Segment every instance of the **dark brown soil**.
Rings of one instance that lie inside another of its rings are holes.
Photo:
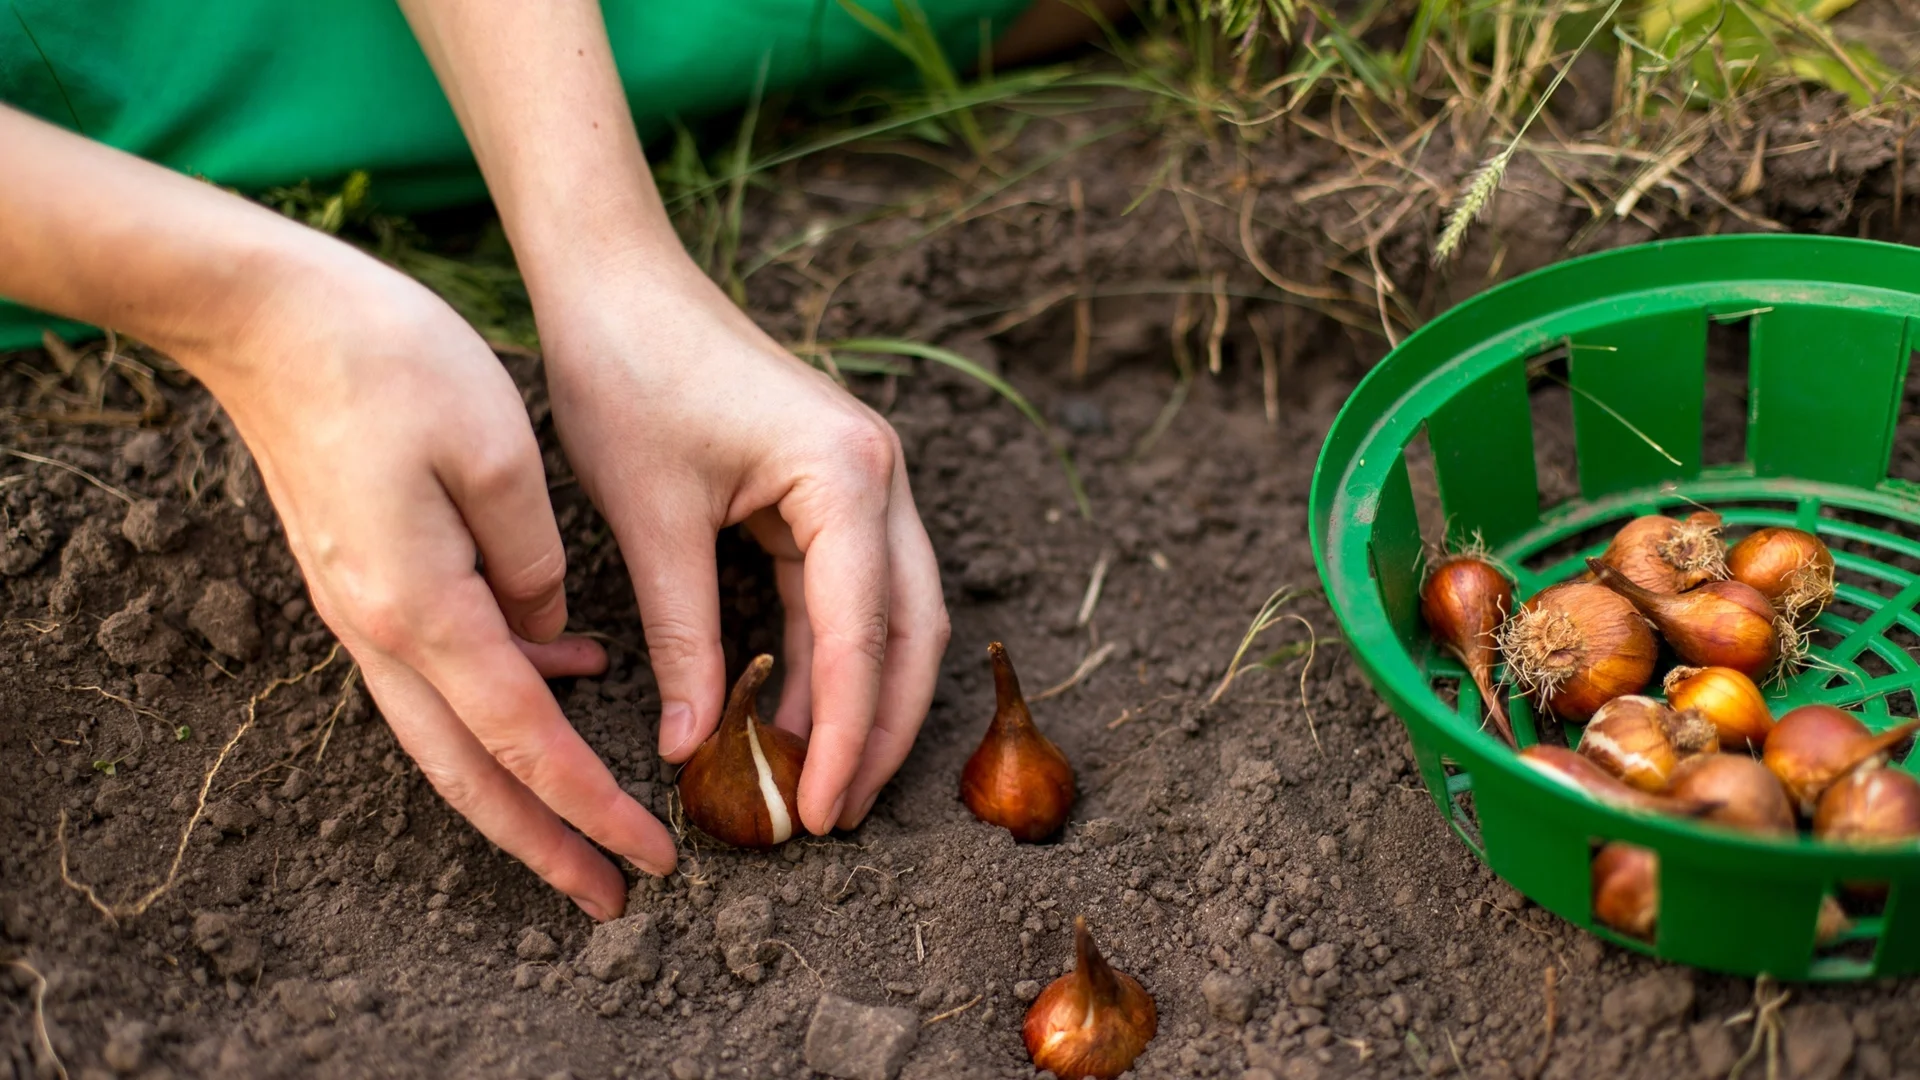
[[[1449,836],[1416,776],[1400,726],[1370,692],[1315,601],[1296,606],[1323,639],[1313,662],[1245,675],[1216,706],[1206,703],[1256,608],[1279,586],[1315,584],[1306,535],[1306,491],[1320,437],[1355,379],[1383,352],[1371,278],[1337,306],[1346,323],[1287,305],[1239,253],[1237,174],[1250,165],[1266,259],[1309,283],[1351,282],[1325,269],[1354,208],[1295,203],[1288,194],[1353,170],[1353,160],[1303,136],[1249,160],[1205,145],[1181,152],[1190,189],[1122,213],[1172,152],[1162,139],[1126,133],[1041,172],[923,240],[961,202],[952,181],[912,177],[934,193],[923,213],[829,235],[749,280],[754,309],[789,340],[807,340],[823,282],[872,260],[834,293],[816,337],[885,332],[938,341],[1006,373],[1052,416],[1087,480],[1094,520],[1080,518],[1045,440],[991,391],[933,365],[855,385],[899,427],[944,575],[955,636],[926,733],[864,827],[759,856],[687,844],[682,875],[635,882],[631,910],[649,916],[660,940],[660,972],[602,982],[580,961],[593,925],[446,810],[370,708],[343,656],[267,698],[218,771],[173,882],[143,914],[109,920],[61,876],[126,904],[162,883],[208,772],[264,687],[318,666],[332,650],[233,429],[197,387],[163,385],[167,416],[145,429],[46,420],[70,389],[45,355],[21,354],[0,377],[9,446],[68,464],[153,505],[128,503],[68,470],[10,457],[0,475],[0,960],[0,1075],[53,1076],[38,1023],[71,1076],[789,1077],[809,1074],[802,1042],[821,993],[913,1009],[923,1024],[904,1077],[1030,1077],[1018,1030],[1026,1002],[1069,961],[1071,917],[1085,913],[1107,953],[1158,998],[1161,1032],[1135,1070],[1140,1077],[1721,1077],[1749,1043],[1751,982],[1673,969],[1605,946],[1522,901]],[[551,452],[576,628],[609,635],[614,665],[605,678],[554,684],[571,718],[641,800],[665,815],[671,786],[653,751],[656,696],[618,549]],[[955,779],[992,709],[985,643],[1005,639],[1033,692],[1062,680],[1093,650],[1113,645],[1103,666],[1034,711],[1078,767],[1084,794],[1061,843],[1019,847],[958,805]],[[1583,203],[1527,160],[1452,278],[1425,271],[1431,208],[1388,231],[1380,251],[1414,319],[1494,278],[1558,257],[1591,216]],[[1920,1061],[1920,986],[1792,987],[1781,1076],[1885,1078]],[[1742,204],[1796,227],[1889,235],[1895,128],[1838,129],[1819,101],[1775,126],[1810,125],[1847,146]],[[811,160],[753,209],[747,251],[899,193],[901,166],[856,156]],[[778,624],[768,570],[748,543],[722,540],[730,657],[775,647]],[[1648,201],[1663,232],[1745,227],[1737,217],[1654,193]],[[1221,357],[1150,449],[1139,446],[1177,389],[1175,355],[1204,370],[1212,335]],[[1073,302],[1036,303],[1084,281],[1093,289],[1088,377],[1075,382]],[[1251,315],[1267,321],[1282,378],[1269,424]],[[536,360],[509,357],[543,437],[552,445]],[[1703,153],[1696,167],[1731,189],[1744,158]],[[1587,238],[1599,245],[1652,235],[1632,219]],[[1092,620],[1076,625],[1091,575],[1109,567]],[[1451,179],[1472,166],[1437,147],[1427,164]],[[1253,655],[1306,635],[1286,622]],[[1228,319],[1213,336],[1216,280]]]

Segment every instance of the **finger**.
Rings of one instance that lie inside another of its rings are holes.
[[[637,517],[615,526],[635,589],[650,659],[661,697],[659,748],[666,761],[684,761],[718,724],[725,682],[724,656],[721,648],[715,544],[716,530],[709,512],[694,499],[676,500],[664,495],[639,508]]]
[[[522,422],[489,432],[488,439],[459,460],[438,462],[436,470],[479,548],[484,561],[486,579],[512,632],[531,642],[551,641],[566,625],[565,554],[553,513],[541,459],[531,430]]]
[[[768,507],[749,516],[746,525],[762,548],[771,556],[784,619],[783,632],[783,674],[780,703],[775,715],[775,725],[806,738],[811,728],[811,676],[812,638],[805,600],[802,556],[787,524],[774,509]]]
[[[804,594],[814,640],[811,667],[813,728],[799,791],[801,819],[815,835],[825,835],[842,815],[848,786],[860,763],[873,722],[888,631],[887,525],[882,502],[870,509],[843,509],[811,539],[804,554]]]
[[[543,678],[587,677],[601,675],[608,669],[608,657],[605,648],[598,641],[579,635],[563,635],[550,642],[535,643],[516,636],[515,643]]]
[[[915,507],[903,464],[896,468],[888,517],[888,562],[890,573],[888,636],[876,720],[837,825],[851,829],[866,817],[879,793],[904,762],[915,741],[933,697],[940,663],[950,636],[949,621],[941,589],[937,559]]]
[[[522,784],[502,768],[451,711],[442,697],[418,674],[371,648],[354,648],[369,689],[402,746],[445,800],[490,840],[598,920],[618,917],[625,908],[626,879],[612,864]]]
[[[541,675],[515,645],[481,581],[471,578],[439,590],[441,602],[416,634],[422,656],[416,666],[493,758],[551,809],[595,841],[655,874],[669,873],[677,860],[673,841],[663,826],[618,786],[612,774],[565,719]]]

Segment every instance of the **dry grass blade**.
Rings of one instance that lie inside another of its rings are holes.
[[[1086,627],[1091,620],[1099,602],[1106,577],[1110,567],[1113,549],[1103,549],[1096,562],[1089,578],[1089,583],[1076,617],[1075,627]]]
[[[77,467],[57,460],[14,448],[0,447],[0,451],[24,460],[60,469],[77,476],[98,488],[130,504],[137,501],[133,495],[100,479]]]
[[[46,977],[26,960],[13,959],[6,961],[6,965],[21,971],[28,975],[34,982],[32,993],[34,1031],[38,1049],[45,1063],[49,1064],[58,1080],[68,1080],[69,1074],[53,1046],[46,1020],[45,1007]]]
[[[1076,685],[1101,666],[1110,658],[1117,648],[1117,642],[1108,642],[1086,656],[1067,679],[1028,698],[1029,702],[1039,702],[1062,694]]]
[[[1296,614],[1282,612],[1282,608],[1297,599],[1310,594],[1313,590],[1287,586],[1273,592],[1262,605],[1241,640],[1222,679],[1207,700],[1209,705],[1218,703],[1242,671],[1246,654],[1260,635],[1280,622],[1290,619],[1301,623],[1312,634],[1312,625]]]

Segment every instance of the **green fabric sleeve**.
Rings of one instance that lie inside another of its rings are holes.
[[[190,0],[14,0],[0,19],[0,100],[181,172],[249,191],[308,179],[325,184],[354,169],[369,170],[381,208],[409,213],[482,199],[486,193],[459,126],[395,0]],[[766,64],[769,91],[900,71],[899,54],[831,0],[605,0],[603,7],[620,72],[644,139],[659,135],[676,118],[694,119],[743,105]],[[975,56],[982,34],[1002,31],[1032,0],[917,0],[957,64]],[[0,301],[0,350],[36,343],[44,326],[68,334],[81,328]],[[893,0],[856,0],[895,23]]]

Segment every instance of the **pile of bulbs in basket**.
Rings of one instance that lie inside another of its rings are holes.
[[[687,819],[710,837],[737,847],[767,850],[791,839],[798,819],[797,790],[808,741],[760,721],[755,698],[773,668],[773,658],[763,654],[752,661],[733,688],[719,726],[686,763],[676,780],[679,800]],[[1127,1071],[1157,1031],[1156,1002],[1137,980],[1109,966],[1095,945],[1083,917],[1074,922],[1075,968],[1046,987],[1032,1003],[1023,1024],[1023,1040],[1035,1065],[1065,1080],[1110,1080]],[[1066,824],[1076,792],[1073,769],[1062,751],[1037,729],[1004,645],[994,641],[988,650],[994,673],[997,708],[980,745],[965,765],[960,778],[960,799],[982,822],[1007,829],[1018,842],[1038,842],[1056,835]]]
[[[1775,719],[1758,684],[1782,678],[1809,660],[1803,634],[1834,594],[1834,558],[1820,538],[1793,528],[1761,528],[1726,548],[1720,515],[1703,509],[1681,520],[1649,515],[1627,523],[1581,578],[1547,587],[1514,610],[1512,582],[1486,558],[1472,552],[1444,557],[1429,569],[1421,591],[1422,614],[1437,642],[1461,660],[1486,706],[1488,725],[1511,746],[1515,735],[1493,681],[1496,663],[1539,712],[1585,726],[1575,749],[1541,743],[1518,751],[1523,762],[1606,805],[1692,818],[1761,835],[1793,835],[1804,823],[1818,839],[1847,844],[1914,843],[1920,836],[1920,780],[1887,765],[1888,753],[1920,727],[1914,720],[1877,734],[1852,713],[1826,705],[1803,705]],[[1619,932],[1651,940],[1658,908],[1656,855],[1644,848],[1615,842],[1601,847],[1592,863],[1593,917]],[[1830,896],[1821,910],[1817,937],[1828,940],[1850,926],[1846,911]],[[1665,702],[1643,695],[1659,664],[1661,639],[1679,661],[1662,679]],[[1850,899],[1866,905],[1884,900],[1871,886],[1848,886]]]

